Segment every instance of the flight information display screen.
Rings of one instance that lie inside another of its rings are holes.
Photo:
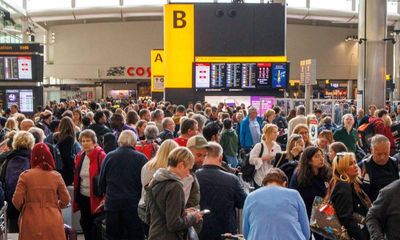
[[[31,89],[6,89],[5,93],[6,97],[6,101],[7,108],[11,108],[11,105],[15,104],[19,106],[21,112],[26,113],[33,112],[33,104],[34,106],[33,99],[33,90]]]
[[[289,63],[270,63],[265,63],[194,63],[194,85],[196,89],[210,89],[210,91],[223,90],[227,90],[232,89],[236,91],[254,89],[263,89],[286,88],[288,79],[289,69]]]
[[[0,59],[0,79],[3,80],[31,80],[32,78],[32,58],[29,56],[1,56]]]

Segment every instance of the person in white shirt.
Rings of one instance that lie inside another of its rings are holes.
[[[289,121],[288,126],[288,137],[290,137],[293,132],[294,128],[299,124],[307,124],[307,119],[305,115],[305,107],[302,105],[301,105],[297,107],[296,113],[296,117],[295,117]]]
[[[262,182],[267,173],[269,169],[273,167],[272,162],[275,158],[276,153],[281,152],[281,147],[276,143],[276,139],[278,135],[278,127],[273,124],[266,124],[262,131],[262,141],[254,146],[250,153],[250,158],[249,160],[250,164],[254,165],[256,170],[254,177],[255,187],[258,188],[262,186]]]

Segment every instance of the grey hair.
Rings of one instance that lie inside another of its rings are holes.
[[[165,117],[162,121],[163,128],[166,128],[167,126],[170,122],[174,122],[172,118],[170,117]]]
[[[346,113],[348,114],[344,114],[342,118],[342,123],[344,123],[344,121],[347,117],[351,117],[354,121],[354,118],[352,114],[350,113]]]
[[[297,107],[296,114],[299,115],[305,115],[305,106],[304,105],[300,105]]]
[[[151,114],[151,118],[153,119],[157,119],[163,115],[164,114],[162,110],[161,109],[158,109],[154,110]]]
[[[209,142],[209,146],[207,147],[208,151],[208,156],[213,157],[219,157],[223,155],[223,150],[220,144],[213,142]]]
[[[257,109],[256,108],[252,106],[253,107],[249,107],[248,110],[249,115],[251,112],[257,112]]]
[[[153,140],[157,138],[159,134],[159,132],[158,128],[154,125],[147,125],[144,131],[145,138],[148,140]]]
[[[207,120],[208,119],[204,116],[200,114],[194,114],[192,117],[192,119],[196,120],[198,123],[198,127],[202,129],[203,129]]]
[[[376,135],[372,137],[371,142],[371,147],[373,147],[377,145],[378,144],[383,143],[387,143],[391,144],[390,143],[389,139],[385,136],[380,134],[376,134]]]
[[[132,146],[136,145],[137,139],[136,135],[133,131],[129,130],[125,130],[123,131],[122,131],[118,139],[118,145],[121,147]]]

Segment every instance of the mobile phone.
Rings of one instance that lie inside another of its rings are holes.
[[[211,212],[209,209],[203,209],[203,210],[199,212],[203,215],[207,214]]]

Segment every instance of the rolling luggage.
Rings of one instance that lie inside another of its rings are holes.
[[[77,240],[77,232],[72,228],[68,225],[66,224],[64,224],[64,228],[66,236],[66,239],[69,240]]]

